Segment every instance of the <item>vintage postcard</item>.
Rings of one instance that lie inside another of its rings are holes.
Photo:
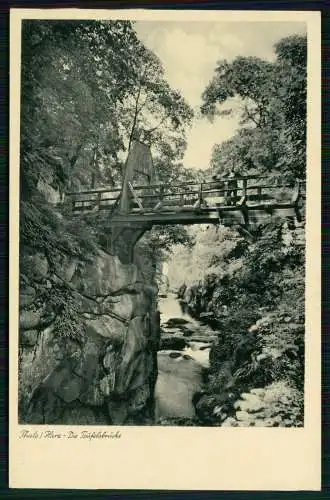
[[[320,254],[321,151],[320,16],[319,12],[30,9],[11,9],[10,20],[10,487],[23,488],[210,490],[320,490],[321,481]]]

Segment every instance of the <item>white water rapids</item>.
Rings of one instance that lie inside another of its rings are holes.
[[[165,417],[182,417],[191,418],[196,414],[192,402],[193,394],[202,389],[202,371],[209,366],[210,336],[215,335],[211,328],[202,324],[183,311],[178,300],[174,294],[168,294],[168,296],[159,299],[159,308],[161,316],[162,335],[175,337],[180,336],[186,340],[186,347],[181,350],[172,349],[160,350],[158,354],[158,376],[155,393],[156,399],[156,418]],[[186,323],[169,328],[166,323],[177,319],[185,320]],[[183,334],[188,330],[191,332],[188,337]]]

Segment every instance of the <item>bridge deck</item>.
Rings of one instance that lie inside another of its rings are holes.
[[[295,185],[289,184],[276,185],[264,183],[264,177],[249,176],[238,178],[234,181],[226,179],[220,179],[199,183],[142,185],[138,186],[129,183],[129,197],[126,211],[119,211],[119,203],[122,197],[122,188],[91,190],[67,194],[72,202],[72,209],[74,213],[97,211],[110,211],[111,225],[118,226],[125,224],[131,225],[144,223],[161,225],[172,224],[196,224],[218,222],[226,224],[239,224],[248,225],[262,222],[278,216],[285,217],[299,216],[298,203],[304,196],[304,183],[297,181]]]

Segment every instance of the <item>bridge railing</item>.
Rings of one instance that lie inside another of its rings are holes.
[[[246,176],[232,179],[224,178],[213,179],[202,182],[193,182],[162,184],[139,185],[129,184],[129,212],[141,212],[177,210],[206,207],[215,207],[242,204],[249,206],[273,204],[291,204],[297,196],[304,196],[304,189],[305,183],[301,181],[294,183],[270,183],[267,176]],[[72,202],[72,208],[74,212],[97,210],[111,210],[117,205],[122,193],[122,188],[118,188],[88,190],[77,192],[70,192],[66,194]]]
[[[74,212],[85,211],[90,211],[94,209],[103,210],[107,210],[111,209],[115,205],[117,201],[120,196],[122,189],[120,188],[112,188],[108,189],[104,188],[104,189],[87,190],[74,192],[67,192],[66,197],[70,200],[72,204],[72,208]]]
[[[280,185],[269,184],[260,182],[260,177],[258,183],[253,182],[249,184],[248,179],[236,179],[234,182],[230,180],[222,181],[208,181],[200,183],[194,183],[146,186],[132,186],[133,197],[130,211],[169,210],[175,208],[179,210],[201,207],[213,207],[243,203],[249,206],[261,204],[286,204],[291,203],[297,189],[297,183],[295,187],[290,183],[283,183]],[[299,191],[301,187],[299,183]]]

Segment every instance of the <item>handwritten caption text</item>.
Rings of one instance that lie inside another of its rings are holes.
[[[24,439],[32,439],[36,440],[43,439],[86,439],[90,441],[93,440],[98,440],[102,439],[107,440],[116,439],[120,439],[121,435],[120,431],[91,431],[87,430],[75,431],[71,430],[67,431],[49,430],[45,430],[41,431],[37,430],[32,430],[34,431],[23,429],[19,434],[19,438]]]

